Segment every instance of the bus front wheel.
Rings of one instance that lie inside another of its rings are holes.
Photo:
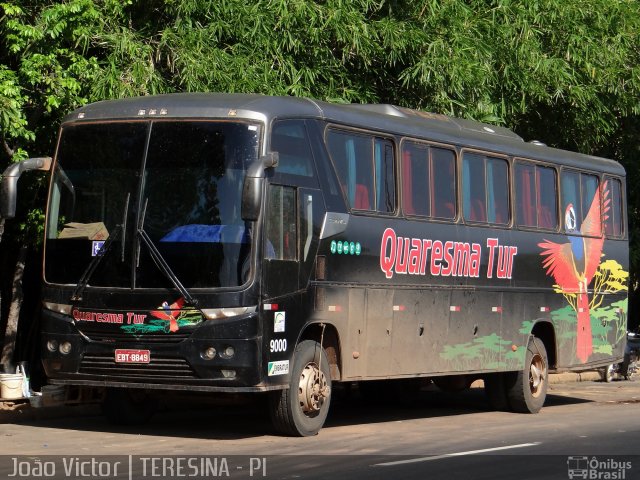
[[[328,359],[323,349],[319,343],[311,340],[306,340],[299,343],[294,353],[289,388],[271,393],[269,401],[271,419],[276,430],[282,434],[296,436],[309,436],[316,435],[322,427],[327,417],[331,398],[331,379]]]
[[[537,413],[542,407],[545,401],[548,384],[548,360],[546,350],[542,341],[535,337],[531,337],[528,344],[525,359],[524,369],[516,374],[515,380],[512,385],[508,386],[507,394],[511,408],[514,412],[529,413]]]

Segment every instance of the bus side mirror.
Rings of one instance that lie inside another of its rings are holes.
[[[266,155],[262,156],[248,168],[243,184],[241,212],[243,221],[254,221],[258,219],[260,213],[265,171],[266,168],[272,168],[278,165],[278,152],[271,152]]]
[[[20,176],[25,171],[37,170],[50,171],[52,161],[51,157],[39,157],[27,159],[11,165],[3,172],[0,187],[0,217],[6,219],[14,218],[15,216],[17,197],[17,183]]]

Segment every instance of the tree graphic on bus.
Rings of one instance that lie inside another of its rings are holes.
[[[524,360],[525,349],[514,345],[513,341],[504,339],[495,333],[492,334],[473,339],[473,341],[454,345],[446,345],[440,356],[443,360],[449,361],[456,371],[470,370],[477,369],[480,364],[485,368],[490,369],[505,370],[511,368],[518,368]]]

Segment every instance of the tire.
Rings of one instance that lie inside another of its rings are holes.
[[[637,378],[638,366],[637,354],[633,353],[625,353],[623,361],[620,365],[620,373],[623,378],[629,381],[631,381],[636,378]]]
[[[290,372],[290,381],[288,389],[272,392],[269,398],[269,407],[271,419],[275,429],[278,433],[290,436],[312,436],[317,434],[324,424],[329,410],[331,399],[331,380],[329,363],[325,352],[319,343],[311,340],[306,340],[299,343],[295,350],[292,362],[293,366]]]
[[[526,353],[524,369],[515,374],[515,379],[512,385],[507,385],[507,394],[510,406],[513,411],[523,413],[537,413],[542,407],[545,401],[548,384],[548,359],[545,347],[542,341],[535,337],[531,337],[529,341]]]
[[[516,374],[513,372],[502,372],[489,374],[484,377],[484,389],[490,406],[493,410],[500,411],[511,411],[508,394],[508,390],[512,387],[516,380]]]
[[[158,407],[157,399],[152,397],[142,390],[132,389],[108,388],[102,403],[102,410],[103,414],[110,423],[116,425],[140,425],[146,423],[153,415]]]
[[[611,383],[613,381],[615,366],[616,365],[612,364],[605,367],[602,371],[602,375],[603,381],[607,383]]]
[[[632,361],[627,367],[625,378],[629,381],[633,381],[637,379],[638,377],[638,369],[637,360]]]

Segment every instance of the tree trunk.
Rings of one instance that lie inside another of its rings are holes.
[[[23,244],[20,248],[13,279],[12,290],[12,299],[8,315],[3,347],[0,361],[6,373],[12,373],[16,370],[13,362],[20,310],[22,305],[23,297],[22,281],[23,277],[27,254],[27,247]]]
[[[4,231],[5,219],[2,217],[0,217],[0,246],[2,243],[2,238]],[[2,323],[2,286],[0,283],[0,326]],[[2,261],[2,257],[0,255],[0,261]],[[2,362],[0,362],[0,365],[2,365]]]

